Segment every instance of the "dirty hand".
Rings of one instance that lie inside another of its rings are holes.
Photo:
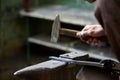
[[[99,37],[100,37],[105,35],[104,31],[101,25],[87,25],[81,30],[83,31],[79,32],[75,35],[78,37],[81,37],[81,32],[83,33],[86,38],[87,36],[90,37],[92,38],[90,38],[86,41],[85,42],[89,44],[90,44],[94,43],[92,44],[96,43],[100,43],[101,41],[96,38]]]

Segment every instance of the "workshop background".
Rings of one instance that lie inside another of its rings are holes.
[[[52,54],[56,54],[57,52],[57,55],[63,53],[65,52],[63,52],[55,49],[42,48],[44,47],[32,44],[31,48],[30,45],[30,43],[28,43],[27,39],[29,35],[34,35],[44,30],[44,31],[48,32],[51,30],[48,28],[44,28],[49,25],[50,26],[53,24],[51,23],[53,22],[49,21],[44,22],[44,20],[39,20],[43,22],[44,23],[40,24],[45,26],[43,29],[39,30],[39,27],[36,25],[39,25],[39,22],[38,22],[34,24],[34,22],[39,21],[38,19],[34,19],[32,22],[32,23],[29,22],[28,18],[23,17],[19,14],[20,10],[24,9],[24,0],[0,0],[0,80],[20,80],[19,78],[13,75],[14,72],[29,65],[34,64],[47,60],[47,57]],[[30,8],[37,8],[44,5],[53,4],[57,4],[66,5],[72,7],[77,7],[86,8],[90,10],[93,10],[93,5],[88,3],[83,0],[30,0]],[[29,26],[29,23],[34,26]],[[39,50],[43,49],[42,50],[42,51]],[[47,22],[48,24],[45,23]]]

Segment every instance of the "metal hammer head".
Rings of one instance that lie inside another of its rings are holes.
[[[57,42],[57,41],[59,37],[59,30],[61,26],[60,23],[60,19],[59,15],[57,15],[54,21],[52,26],[51,37],[51,42]]]

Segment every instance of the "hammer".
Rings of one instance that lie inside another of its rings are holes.
[[[61,28],[60,21],[60,17],[61,16],[57,15],[54,21],[52,26],[51,37],[51,42],[57,42],[60,34],[63,35],[75,37],[77,38],[76,33],[79,32],[81,33],[80,39],[83,41],[85,41],[89,39],[90,38],[96,38],[94,37],[86,36],[85,37],[84,32],[81,31],[81,32],[77,30],[69,29],[65,28]],[[97,39],[102,40],[105,38],[103,37],[97,37]]]

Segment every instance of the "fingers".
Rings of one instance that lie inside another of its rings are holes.
[[[85,36],[84,32],[83,31],[79,31],[81,32],[76,33],[77,38],[78,37]]]
[[[84,32],[81,31],[81,32],[76,33],[76,36],[82,40],[84,42],[86,41],[83,39],[85,35],[84,36]]]
[[[100,44],[101,42],[102,41],[95,38],[91,39],[93,38],[91,38],[85,42],[88,44]]]
[[[104,33],[104,31],[101,25],[86,25],[82,30],[81,32],[76,33],[76,36],[82,40],[83,41],[89,44],[98,44],[102,42],[96,38],[99,37],[106,35]]]
[[[79,33],[78,31],[76,34],[77,37],[80,37],[81,35],[80,31]]]
[[[87,25],[81,30],[83,31],[87,31],[92,28],[90,27],[93,25]]]
[[[81,36],[81,32],[79,32],[75,35],[78,35],[76,36],[82,40],[82,41],[87,43],[88,44],[96,44],[96,45],[101,43],[101,40],[99,40],[96,38],[89,38],[88,40],[84,40],[83,38],[84,37],[85,37],[84,33],[82,34],[84,35],[83,37]]]
[[[86,25],[82,30],[81,32],[84,32],[84,35],[87,36],[93,36],[94,30],[93,31],[94,26],[92,25]]]
[[[82,33],[83,31],[85,36],[98,37],[106,35],[105,34],[103,29],[101,25],[87,25],[82,29]]]

